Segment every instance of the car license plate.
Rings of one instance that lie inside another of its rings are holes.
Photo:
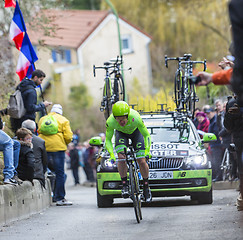
[[[159,172],[149,172],[149,179],[173,179],[173,171],[161,171]]]

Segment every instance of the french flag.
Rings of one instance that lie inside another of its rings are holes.
[[[10,37],[15,43],[17,49],[20,50],[24,36],[24,32],[26,32],[26,28],[23,17],[22,13],[19,6],[18,1],[16,1],[16,5],[13,18],[10,27]],[[5,3],[6,5],[6,2]]]
[[[5,0],[5,8],[10,7],[15,7],[16,5],[15,1],[13,0]]]
[[[34,62],[38,60],[38,58],[32,45],[29,38],[27,33],[25,33],[18,61],[16,73],[19,75],[20,80],[21,82],[23,78],[26,77],[30,78],[32,73],[35,69]]]

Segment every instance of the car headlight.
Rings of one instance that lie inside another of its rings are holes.
[[[103,158],[101,161],[101,165],[103,169],[112,170],[116,168],[117,167],[117,163],[115,162],[116,163],[111,163],[108,158]]]
[[[187,162],[189,163],[193,163],[197,165],[206,165],[208,161],[207,162],[207,158],[206,154],[202,154],[204,155],[197,155],[189,157]]]

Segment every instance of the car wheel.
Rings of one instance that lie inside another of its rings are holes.
[[[104,208],[111,207],[113,203],[113,198],[109,196],[101,196],[99,193],[97,188],[97,204],[98,208]]]
[[[191,199],[192,201],[197,200],[199,204],[212,204],[213,201],[212,188],[211,189],[209,192],[204,192],[194,193],[191,195]]]

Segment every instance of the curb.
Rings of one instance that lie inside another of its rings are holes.
[[[239,181],[219,181],[217,182],[213,182],[212,185],[213,190],[221,190],[234,189],[238,190],[239,188]]]
[[[34,214],[41,212],[47,208],[51,205],[51,188],[49,180],[46,180],[46,189],[43,188],[38,180],[34,180],[34,187],[29,181],[25,181],[20,185],[16,186],[12,185],[0,185],[0,225],[2,225],[18,220],[26,218]]]

